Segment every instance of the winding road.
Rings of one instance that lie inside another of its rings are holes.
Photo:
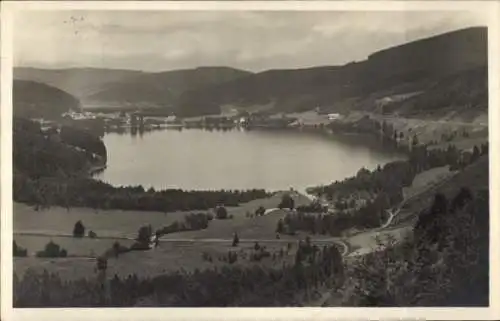
[[[374,230],[379,231],[387,228],[391,225],[393,221],[401,212],[404,206],[412,200],[416,198],[420,197],[424,194],[437,189],[443,185],[448,182],[458,174],[458,172],[452,172],[449,176],[433,184],[413,195],[404,200],[395,208],[386,210],[389,215],[387,222],[383,224],[378,228]],[[323,293],[319,299],[313,302],[313,306],[326,306],[328,300],[329,300],[334,296],[340,294],[337,292],[335,292],[335,289],[330,289]],[[346,241],[342,241],[346,247],[349,244]],[[348,255],[349,253],[346,254],[342,256]]]

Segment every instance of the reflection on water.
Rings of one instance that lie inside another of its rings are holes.
[[[141,185],[145,187],[166,188],[179,188],[191,190],[264,188],[271,190],[283,190],[291,187],[303,191],[307,187],[328,183],[353,175],[362,167],[371,169],[391,161],[404,158],[404,156],[388,146],[383,146],[377,138],[357,135],[329,135],[316,132],[301,132],[294,130],[273,130],[213,129],[209,130],[172,128],[164,130],[138,131],[126,133],[110,133],[105,135],[104,140],[108,150],[108,167],[96,177],[115,185]]]

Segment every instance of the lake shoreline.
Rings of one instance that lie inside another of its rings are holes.
[[[145,188],[197,190],[220,189],[242,190],[256,188],[262,188],[270,192],[280,191],[291,188],[307,193],[307,188],[332,182],[353,175],[362,167],[373,169],[377,166],[395,160],[406,159],[407,155],[403,150],[396,149],[392,143],[380,140],[374,135],[367,133],[332,133],[325,129],[291,128],[273,128],[216,130],[210,129],[195,128],[170,131],[156,131],[137,138],[111,133],[105,136],[104,140],[109,152],[107,171],[93,177],[119,188],[139,184]],[[185,155],[183,161],[174,156],[161,157],[167,159],[162,162],[151,159],[141,162],[142,168],[136,171],[137,165],[122,164],[122,160],[128,159],[133,155],[130,149],[135,148],[138,153],[145,153],[149,149],[162,145],[172,149],[173,154],[179,148]],[[214,150],[228,145],[228,150],[221,149],[219,153],[233,155],[228,159],[212,157],[208,151],[208,158],[204,160],[205,165],[198,170],[200,177],[191,177],[187,166],[194,166],[195,158],[199,158],[209,143],[215,143]],[[147,176],[139,176],[134,172],[149,175],[145,168],[163,167],[165,163],[178,169],[184,174],[173,173],[153,177],[153,180],[147,180]],[[300,180],[287,178],[292,172],[284,173],[288,165],[299,169]],[[230,170],[223,181],[219,180],[223,169],[215,164],[229,162],[224,170]],[[242,145],[246,158],[231,150],[231,146]],[[342,175],[334,168],[347,165],[347,175]],[[337,160],[338,164],[323,164],[328,159]],[[247,140],[254,140],[255,146],[245,146]],[[257,173],[260,178],[243,173],[248,171]],[[350,156],[342,149],[351,149],[354,154]],[[132,176],[125,177],[120,174],[127,170]],[[289,145],[289,149],[279,147],[285,143]],[[146,146],[153,139],[156,145]],[[238,172],[233,164],[240,163]],[[354,164],[348,159],[358,159]],[[265,177],[266,173],[271,173],[272,177]],[[229,138],[225,137],[224,133],[229,133]],[[271,143],[273,147],[266,148]],[[280,172],[273,173],[274,169]]]

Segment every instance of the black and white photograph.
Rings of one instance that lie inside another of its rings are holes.
[[[13,281],[1,298],[12,296],[12,308],[232,308],[298,307],[309,308],[424,307],[491,307],[490,258],[490,203],[491,73],[491,7],[486,1],[458,10],[451,5],[434,10],[398,6],[399,10],[343,9],[306,9],[234,7],[183,7],[178,3],[174,9],[123,9],[118,1],[114,8],[71,7],[68,0],[60,8],[24,9],[20,5],[10,12],[11,68],[11,114],[2,100],[2,157],[12,157],[10,170],[2,160],[2,177],[9,170],[9,181],[2,178],[2,282]],[[7,258],[12,266],[4,277]]]

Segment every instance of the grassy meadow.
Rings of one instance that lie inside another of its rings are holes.
[[[115,240],[125,246],[131,246],[138,230],[141,226],[151,224],[154,230],[178,221],[183,222],[185,214],[201,212],[173,212],[169,213],[111,210],[95,210],[87,208],[70,208],[52,207],[48,209],[36,211],[33,207],[24,204],[14,203],[14,239],[20,247],[28,248],[28,257],[14,259],[14,270],[19,275],[23,275],[28,268],[60,273],[63,278],[92,277],[95,273],[95,257],[100,255],[111,249]],[[260,205],[267,209],[277,208],[283,194],[279,192],[268,198],[249,202],[237,207],[227,207],[228,213],[233,218],[222,220],[213,219],[205,230],[172,233],[163,236],[159,247],[149,251],[136,251],[123,254],[116,259],[112,257],[108,262],[108,274],[124,276],[134,273],[141,275],[158,275],[162,273],[182,269],[191,270],[226,264],[222,259],[229,251],[238,252],[238,261],[232,264],[260,264],[272,266],[286,261],[292,262],[294,257],[296,242],[301,235],[282,237],[289,240],[292,245],[289,255],[279,256],[279,252],[282,248],[286,253],[287,241],[275,242],[277,221],[284,216],[286,210],[276,210],[265,216],[254,216],[255,211]],[[42,250],[49,241],[57,243],[68,252],[68,258],[37,258],[35,253]],[[249,259],[254,246],[254,240],[258,240],[260,246],[265,246],[271,254],[275,254],[275,258],[269,257],[255,263]],[[90,229],[98,235],[97,239],[86,237],[80,239],[71,237],[74,225],[80,219],[86,227],[86,234]],[[308,204],[310,200],[306,196],[292,193],[296,206]],[[238,247],[232,247],[232,238],[236,231],[242,241]],[[212,263],[203,258],[204,253],[212,258]],[[250,243],[242,239],[252,239]]]

